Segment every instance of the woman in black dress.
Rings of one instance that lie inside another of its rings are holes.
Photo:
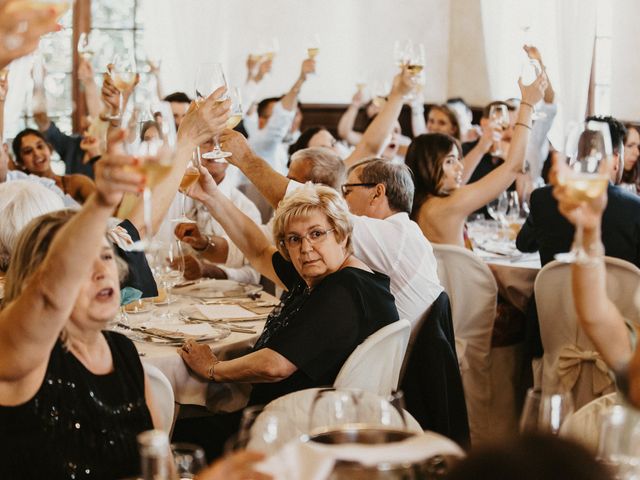
[[[0,316],[0,478],[111,479],[132,475],[139,471],[136,434],[154,427],[152,401],[140,360],[132,343],[121,335],[102,331],[119,311],[119,265],[105,235],[107,221],[124,192],[137,192],[143,183],[143,176],[122,168],[135,163],[134,157],[105,155],[96,165],[96,190],[77,213],[58,211],[34,219],[21,232],[7,273],[5,297]]]

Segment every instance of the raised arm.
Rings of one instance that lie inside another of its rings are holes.
[[[415,76],[410,73],[408,69],[404,68],[395,78],[393,87],[388,99],[381,111],[375,118],[364,133],[362,139],[350,156],[345,159],[346,166],[349,167],[357,163],[361,160],[367,157],[379,155],[384,147],[388,137],[391,133],[395,122],[400,114],[404,100],[404,96],[408,94],[415,86],[416,80]]]
[[[485,205],[507,189],[515,179],[517,174],[523,170],[526,148],[531,128],[531,122],[532,106],[540,100],[546,85],[546,77],[543,72],[531,85],[524,85],[519,81],[522,97],[521,107],[519,111],[509,152],[504,163],[476,182],[464,186],[456,190],[449,198],[449,205],[465,215],[469,214]]]
[[[82,209],[56,234],[42,263],[20,288],[20,293],[13,297],[12,289],[18,287],[7,284],[7,297],[12,298],[0,313],[0,382],[18,382],[36,370],[45,366],[52,348],[62,328],[69,318],[82,285],[89,276],[93,267],[92,259],[96,257],[104,246],[103,240],[105,235],[107,220],[125,192],[137,191],[143,185],[143,177],[124,168],[135,164],[133,157],[107,154],[95,166],[97,190],[85,203]],[[11,264],[7,277],[10,283],[12,276],[12,268]],[[23,252],[28,256],[32,252]]]
[[[4,140],[3,136],[4,134],[4,112],[6,100],[8,93],[9,85],[8,76],[8,72],[6,72],[3,78],[0,78],[0,149]]]
[[[631,336],[625,320],[615,305],[608,297],[606,287],[606,271],[604,261],[604,248],[601,241],[601,219],[607,203],[606,191],[598,198],[583,202],[576,202],[569,194],[566,187],[558,184],[558,173],[567,168],[561,158],[555,156],[553,171],[551,177],[555,184],[553,193],[558,202],[558,210],[569,222],[575,225],[579,220],[583,228],[583,244],[588,257],[585,261],[572,263],[572,286],[576,311],[580,324],[610,367],[617,369],[625,366],[631,357]]]
[[[281,286],[283,286],[275,272],[272,262],[272,257],[276,249],[267,238],[258,225],[254,222],[239,209],[223,194],[219,190],[210,174],[204,167],[200,167],[200,176],[198,182],[188,189],[187,195],[203,203],[214,219],[219,222],[231,241],[240,249],[253,267],[263,275]]]
[[[244,174],[256,187],[272,206],[275,208],[285,195],[289,181],[289,179],[280,174],[271,167],[268,162],[255,154],[249,146],[244,136],[237,132],[226,129],[220,137],[220,141],[226,150],[233,153],[232,157],[228,158],[229,162],[239,168]]]
[[[92,64],[80,56],[78,71],[78,78],[82,85],[84,92],[87,108],[88,115],[94,119],[99,117],[102,109],[102,105],[100,97],[100,92],[95,81],[94,72]]]
[[[500,141],[501,133],[497,128],[493,127],[488,119],[482,119],[481,124],[482,134],[475,147],[466,154],[462,160],[464,167],[462,178],[462,184],[466,184],[484,155],[489,152],[494,142],[495,141]]]
[[[291,88],[283,97],[280,101],[285,110],[292,111],[296,109],[298,95],[309,74],[315,72],[315,60],[307,58],[302,62],[300,74]]]
[[[182,178],[196,146],[211,138],[223,129],[229,116],[230,103],[229,99],[219,104],[216,102],[224,92],[224,88],[219,88],[200,105],[192,103],[178,130],[178,141],[171,170],[153,189],[153,199],[152,222],[154,230],[151,235],[156,232],[163,220],[178,190]],[[144,219],[144,205],[140,195],[136,204],[125,218],[131,221],[142,235],[149,236],[149,232],[145,232]]]
[[[337,130],[339,137],[346,141],[352,145],[356,145],[362,140],[362,133],[354,131],[354,126],[359,110],[363,104],[364,96],[362,90],[359,89],[354,95],[351,103],[341,117],[338,123]]]

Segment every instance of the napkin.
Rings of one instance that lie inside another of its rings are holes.
[[[432,432],[424,432],[423,434],[414,436],[403,441],[376,445],[350,444],[328,445],[294,440],[256,466],[256,470],[271,475],[278,480],[292,480],[296,479],[322,480],[327,478],[333,469],[335,462],[339,460],[354,461],[366,466],[374,466],[384,462],[395,464],[420,462],[436,455],[464,456],[463,450],[456,444],[448,438]]]
[[[158,328],[150,326],[144,328],[144,330],[152,334],[157,334],[167,336],[188,338],[192,337],[196,338],[213,334],[214,332],[211,326],[205,323],[200,323],[198,324],[163,324],[162,328]]]
[[[209,320],[230,319],[243,319],[255,317],[258,318],[264,318],[264,315],[260,315],[246,309],[239,305],[218,304],[214,305],[200,305],[194,306],[202,317],[201,318]]]
[[[121,296],[120,302],[121,306],[126,305],[140,299],[142,296],[142,291],[139,290],[132,287],[126,287],[122,288],[120,292]]]

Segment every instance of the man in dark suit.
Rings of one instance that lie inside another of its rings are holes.
[[[622,171],[620,160],[623,156],[623,139],[626,129],[621,123],[611,117],[591,117],[587,120],[603,121],[609,124],[614,156],[613,167],[607,193],[609,200],[603,216],[602,237],[606,255],[626,260],[640,267],[640,197],[624,190],[614,184],[619,182]],[[570,251],[575,231],[573,226],[560,214],[550,186],[546,186],[533,191],[530,201],[530,213],[517,238],[516,245],[519,250],[525,252],[540,251],[541,262],[543,266],[554,259],[555,254]]]

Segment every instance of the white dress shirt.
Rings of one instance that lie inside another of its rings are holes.
[[[190,212],[189,217],[195,219],[201,232],[207,235],[213,235],[222,237],[227,240],[229,249],[227,259],[224,264],[217,264],[227,275],[228,279],[246,283],[257,284],[260,280],[260,274],[253,268],[249,264],[244,255],[240,250],[230,239],[222,227],[210,214],[204,205],[198,202],[188,199],[190,203]],[[217,186],[221,192],[240,210],[259,226],[261,225],[261,219],[260,214],[256,206],[243,194],[228,182],[226,178]]]
[[[437,262],[430,244],[416,223],[411,220],[406,212],[401,212],[390,216],[385,219],[377,219],[364,216],[349,215],[353,224],[352,243],[355,257],[367,264],[372,270],[383,273],[390,277],[390,291],[394,295],[399,316],[410,321],[413,327],[422,319],[433,302],[443,290],[437,274]],[[287,188],[287,195],[303,185],[297,182],[290,181]]]
[[[286,175],[287,171],[286,159],[278,154],[278,149],[283,148],[283,140],[290,129],[296,113],[295,109],[290,111],[285,109],[282,105],[280,101],[274,103],[272,113],[264,128],[251,132],[249,138],[249,143],[256,154],[264,159],[279,173]]]

